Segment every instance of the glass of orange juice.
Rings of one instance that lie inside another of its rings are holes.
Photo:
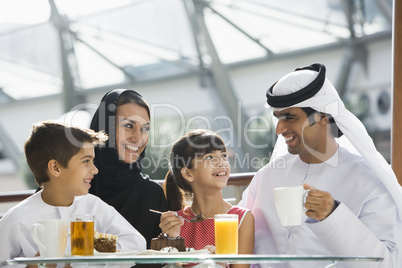
[[[218,214],[214,216],[215,228],[215,240],[216,254],[238,254],[238,215],[234,214]]]

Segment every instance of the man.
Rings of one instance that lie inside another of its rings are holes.
[[[367,256],[384,258],[383,262],[355,262],[339,263],[336,267],[401,267],[402,225],[402,191],[391,168],[382,156],[377,152],[373,143],[361,122],[345,108],[334,87],[325,76],[325,66],[320,63],[298,69],[282,78],[267,91],[267,103],[277,120],[276,132],[279,136],[271,161],[257,173],[244,193],[239,205],[251,209],[256,221],[255,254],[284,254],[342,256]],[[273,188],[302,185],[309,191],[305,205],[307,210],[302,226],[282,227],[277,215],[273,198]],[[322,263],[297,263],[298,267],[322,267]],[[286,144],[287,151],[279,148]],[[289,261],[288,266],[297,265]]]

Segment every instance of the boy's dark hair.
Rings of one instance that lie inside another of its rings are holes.
[[[108,136],[102,132],[95,132],[91,130],[52,121],[46,121],[34,124],[32,132],[25,144],[25,155],[29,166],[34,175],[36,183],[40,186],[45,182],[50,180],[47,172],[48,166],[48,162],[53,159],[57,161],[62,167],[67,167],[70,159],[80,151],[84,147],[84,143],[88,142],[93,144],[103,146]]]
[[[302,109],[308,118],[310,126],[311,124],[312,126],[315,122],[313,119],[312,115],[316,113],[325,114],[329,120],[331,129],[331,133],[332,133],[334,137],[338,138],[342,136],[343,135],[342,131],[338,128],[334,119],[330,114],[324,113],[319,112],[312,108],[308,107],[303,107],[300,109]]]
[[[201,157],[206,154],[216,151],[221,151],[226,152],[226,147],[223,141],[218,134],[210,130],[198,129],[199,130],[194,130],[184,135],[175,142],[170,152],[169,159],[169,167],[170,169],[165,178],[165,181],[163,186],[166,196],[169,210],[179,210],[183,208],[185,203],[185,197],[190,198],[193,192],[191,187],[185,178],[182,176],[181,171],[184,167],[191,169],[195,163],[193,160]]]

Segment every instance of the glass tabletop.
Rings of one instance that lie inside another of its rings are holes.
[[[138,254],[134,255],[116,254],[106,254],[104,255],[89,256],[83,257],[79,256],[55,258],[33,257],[29,258],[25,257],[20,257],[6,261],[9,265],[32,264],[84,263],[91,264],[127,263],[144,264],[159,264],[182,263],[203,263],[207,262],[224,263],[228,263],[232,264],[239,263],[251,264],[260,263],[275,263],[282,262],[305,261],[316,262],[318,261],[332,263],[347,261],[358,262],[380,262],[384,259],[379,257],[355,256],[329,256],[313,255],[309,256],[293,255],[279,255],[245,254],[230,255],[204,254],[169,254],[144,255]]]

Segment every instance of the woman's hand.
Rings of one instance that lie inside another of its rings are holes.
[[[167,212],[162,213],[161,220],[159,227],[161,228],[162,232],[168,234],[169,237],[176,237],[180,235],[180,227],[184,224],[184,220],[176,216],[176,212],[169,211]]]

